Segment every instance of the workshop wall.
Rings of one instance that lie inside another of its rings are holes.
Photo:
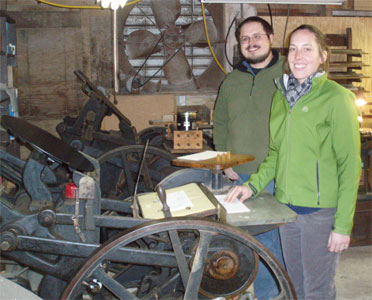
[[[6,0],[6,11],[17,23],[17,66],[15,74],[15,84],[19,90],[19,104],[21,116],[31,120],[44,119],[53,119],[60,120],[67,115],[76,115],[87,98],[81,91],[81,85],[73,74],[73,70],[80,69],[95,83],[104,87],[110,92],[112,88],[112,18],[111,11],[99,9],[74,10],[54,7],[32,1],[26,1]],[[345,33],[346,27],[351,27],[353,35],[353,48],[362,49],[370,54],[363,56],[363,62],[371,66],[362,69],[363,74],[371,77],[372,49],[372,35],[365,29],[372,28],[372,18],[332,17],[327,16],[317,17],[313,15],[321,13],[327,14],[326,9],[322,7],[309,6],[308,12],[311,16],[290,16],[288,21],[287,34],[298,25],[305,23],[314,24],[326,33]],[[273,9],[273,21],[276,34],[274,41],[274,47],[282,47],[286,18],[283,14],[284,6],[275,5]],[[371,104],[362,107],[362,111],[365,116],[363,127],[372,127]],[[361,84],[367,91],[372,91],[372,79],[363,79]],[[96,5],[95,0],[80,0],[79,5]],[[198,103],[205,101],[210,104],[210,97],[199,96]],[[77,5],[76,1],[70,0],[58,1],[68,5]],[[300,7],[296,8],[296,14],[307,14],[305,5],[302,11]],[[264,14],[264,6],[258,6],[258,14]],[[366,98],[372,103],[371,92]],[[232,20],[233,16],[228,15],[226,20]],[[178,94],[188,95],[186,91]],[[268,21],[270,16],[264,16]]]
[[[87,98],[81,91],[81,85],[72,72],[77,69],[82,70],[93,82],[97,82],[104,87],[112,87],[112,19],[110,10],[96,9],[84,10],[59,8],[43,4],[39,4],[35,1],[7,1],[7,14],[16,21],[17,35],[17,65],[15,77],[15,84],[19,91],[19,103],[20,115],[30,119],[41,118],[61,118],[69,114],[76,114]],[[94,0],[82,0],[77,4],[91,6],[96,4]],[[71,5],[77,5],[76,1],[66,0],[62,4]]]
[[[154,121],[161,121],[164,114],[165,115],[175,115],[177,111],[176,95],[167,94],[156,94],[154,95],[139,95],[117,96],[116,99],[118,103],[117,107],[131,122],[138,132],[150,126],[149,124],[149,120]],[[119,120],[114,115],[107,117],[103,120],[102,129],[107,130],[119,130]]]

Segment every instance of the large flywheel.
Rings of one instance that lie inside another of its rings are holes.
[[[238,228],[216,222],[192,218],[172,218],[147,223],[128,229],[105,243],[92,255],[70,282],[63,294],[61,299],[94,299],[197,299],[214,298],[219,296],[232,297],[241,293],[247,288],[254,279],[257,271],[258,256],[262,258],[275,275],[280,287],[280,294],[274,299],[279,300],[297,299],[293,287],[287,274],[283,268],[271,253],[261,244],[250,235]]]
[[[180,168],[171,165],[171,161],[176,157],[170,153],[156,147],[148,146],[145,155],[144,154],[145,145],[132,145],[119,147],[109,151],[97,158],[100,165],[100,185],[103,197],[109,197],[113,199],[123,199],[133,195],[134,193],[137,177],[140,170],[141,161],[144,156],[144,162],[141,172],[137,193],[149,192],[153,190],[157,183],[170,174],[180,169]]]

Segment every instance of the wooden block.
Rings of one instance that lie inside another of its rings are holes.
[[[202,131],[198,130],[193,130],[189,131],[174,131],[173,136],[173,148],[176,149],[202,149],[203,145],[203,136]]]
[[[8,75],[8,88],[12,88],[14,87],[13,72],[13,68],[12,66],[8,66],[7,70],[8,72],[7,71]]]
[[[363,0],[354,0],[354,10],[372,10],[372,3],[371,1]]]

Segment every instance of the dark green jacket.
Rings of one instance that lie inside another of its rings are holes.
[[[283,80],[279,85],[279,90],[275,93],[271,110],[270,125],[270,151],[268,156],[260,166],[258,172],[250,177],[246,183],[257,193],[264,189],[267,183],[275,177],[276,187],[276,198],[283,203],[287,203],[297,206],[327,208],[338,208],[335,215],[334,232],[349,235],[353,225],[353,220],[361,170],[360,147],[360,139],[358,119],[358,111],[356,107],[354,94],[335,82],[327,79],[327,74],[312,80],[312,88],[308,94],[300,98],[291,110],[283,94]]]
[[[251,154],[255,156],[255,160],[246,164],[234,167],[234,170],[241,173],[250,174],[256,172],[258,166],[268,154],[269,146],[269,117],[272,98],[276,89],[274,78],[283,75],[283,64],[284,58],[280,56],[277,63],[270,67],[262,70],[254,77],[252,73],[245,67],[241,63],[237,68],[233,70],[223,82],[220,88],[215,107],[213,122],[214,127],[213,132],[214,143],[217,151],[227,151],[238,154]]]

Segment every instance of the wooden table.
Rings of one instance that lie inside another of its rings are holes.
[[[254,160],[254,155],[235,154],[231,154],[229,159],[220,159],[219,161],[217,157],[204,160],[197,160],[197,161],[180,158],[178,158],[172,161],[174,165],[183,167],[200,168],[204,168],[218,171],[221,170],[249,162]]]
[[[253,155],[235,154],[230,154],[230,158],[218,159],[218,157],[202,160],[189,160],[181,157],[173,160],[172,164],[176,166],[195,168],[199,168],[210,169],[212,174],[212,189],[217,190],[222,188],[221,181],[222,183],[222,171],[225,169],[242,164],[255,160]]]

